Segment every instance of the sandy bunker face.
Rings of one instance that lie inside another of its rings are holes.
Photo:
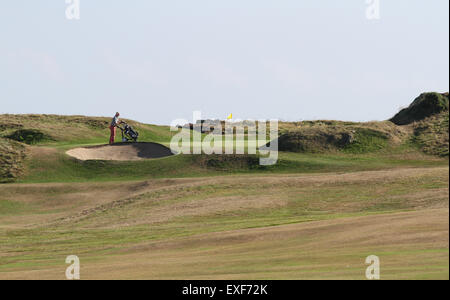
[[[148,159],[165,157],[173,155],[170,149],[162,145],[154,143],[120,143],[120,144],[96,146],[92,147],[78,148],[73,149],[66,152],[67,154],[80,160],[111,160],[124,161]]]

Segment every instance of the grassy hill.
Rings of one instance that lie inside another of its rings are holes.
[[[448,128],[449,110],[449,104],[448,93],[443,94],[435,93],[424,93],[414,100],[408,108],[402,110],[389,121],[362,123],[323,120],[288,123],[281,123],[281,135],[278,140],[280,151],[303,153],[340,153],[355,154],[405,151],[405,154],[415,147],[427,154],[443,157],[449,157],[449,132]]]
[[[406,125],[397,125],[390,121],[363,123],[330,121],[280,123],[280,150],[278,163],[273,166],[259,166],[258,155],[176,155],[165,158],[135,161],[78,160],[67,155],[66,151],[75,147],[104,144],[109,140],[108,118],[43,115],[0,115],[0,181],[12,184],[0,184],[0,279],[64,279],[66,255],[78,255],[81,260],[82,279],[364,279],[365,257],[377,254],[382,259],[382,279],[449,279],[448,219],[449,179],[448,154],[448,112],[444,111]],[[168,127],[130,122],[140,133],[141,141],[168,144],[173,134]]]
[[[109,132],[109,119],[96,117],[44,115],[0,115],[0,182],[37,182],[119,180],[136,180],[149,178],[206,176],[217,176],[229,174],[282,173],[299,173],[374,170],[399,166],[424,167],[448,163],[448,112],[443,112],[410,125],[399,126],[389,121],[362,123],[335,121],[310,121],[286,123],[280,123],[279,154],[278,165],[266,167],[259,166],[257,155],[214,156],[200,155],[180,155],[168,158],[135,162],[103,161],[79,161],[68,156],[65,152],[72,148],[89,145],[105,144],[108,140]],[[140,132],[140,141],[161,143],[168,145],[173,134],[167,126],[159,126],[144,124],[130,120],[126,120]]]

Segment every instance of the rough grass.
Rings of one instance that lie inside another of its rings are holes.
[[[9,140],[0,138],[0,183],[12,182],[18,178],[22,174],[23,170],[23,163],[25,156],[25,148],[22,144]]]
[[[444,112],[434,116],[420,122],[414,123],[414,131],[413,142],[417,144],[425,153],[432,155],[437,155],[443,157],[449,157],[449,112]]]

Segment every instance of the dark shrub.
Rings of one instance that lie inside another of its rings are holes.
[[[52,140],[53,139],[49,136],[38,130],[32,129],[21,129],[12,133],[11,135],[7,136],[7,138],[13,139],[13,140],[31,145],[34,144],[44,141]]]

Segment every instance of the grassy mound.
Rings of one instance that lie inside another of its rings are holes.
[[[23,161],[25,157],[25,148],[22,144],[12,141],[0,138],[0,183],[12,182],[22,174],[23,168]]]
[[[413,141],[420,147],[422,151],[428,154],[441,156],[442,157],[449,157],[449,112],[444,112],[440,114],[433,116],[415,124],[414,127],[414,132]]]
[[[408,108],[402,110],[390,120],[397,125],[405,125],[410,124],[416,121],[420,121],[425,119],[429,117],[440,113],[449,110],[449,97],[448,93],[443,94],[437,93],[424,93],[417,97],[413,102]]]
[[[295,127],[291,125],[287,127],[283,124],[281,129],[288,129],[279,137],[278,142],[280,151],[303,153],[321,153],[341,151],[347,153],[366,153],[380,150],[388,146],[390,140],[394,141],[402,139],[402,132],[398,131],[395,127],[384,122],[368,123],[363,124],[334,121],[319,121],[313,122],[309,121],[296,123]]]
[[[344,147],[352,143],[354,139],[354,134],[350,131],[341,131],[331,132],[319,129],[307,129],[305,130],[283,134],[278,140],[279,148],[280,151],[295,152],[301,152],[316,153],[339,149]]]

